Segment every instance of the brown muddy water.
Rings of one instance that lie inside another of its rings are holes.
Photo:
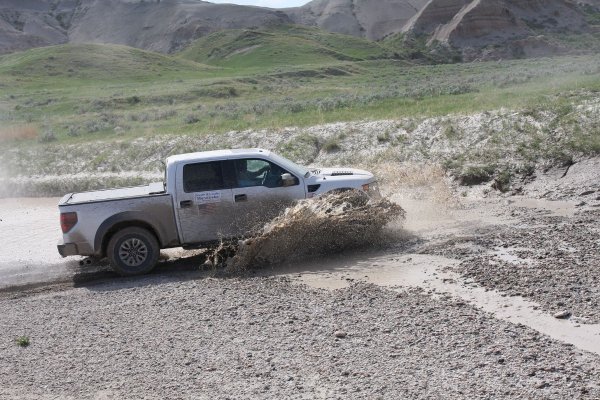
[[[412,287],[420,288],[434,296],[452,296],[491,313],[497,318],[517,324],[523,324],[560,341],[571,344],[580,349],[600,354],[600,325],[584,325],[571,320],[559,320],[540,310],[535,303],[520,297],[510,297],[492,290],[487,290],[446,270],[459,261],[436,255],[413,253],[404,249],[382,248],[342,253],[302,262],[297,261],[258,271],[258,275],[287,277],[293,282],[330,290],[345,287],[356,281],[364,281],[399,291]],[[59,198],[23,198],[19,199],[0,199],[0,289],[17,285],[51,283],[90,270],[107,270],[106,265],[80,267],[81,257],[61,258],[56,249],[56,244],[61,235],[57,205]],[[461,206],[444,204],[431,199],[408,196],[394,196],[394,200],[406,210],[406,219],[401,226],[392,226],[398,233],[399,241],[404,236],[429,241],[469,234],[479,227],[516,223],[507,208],[525,207],[544,211],[553,215],[572,216],[576,205],[572,202],[556,202],[515,197],[508,200],[463,200]],[[186,257],[191,253],[173,249],[169,254],[171,258]],[[498,249],[497,256],[511,258],[509,251]]]

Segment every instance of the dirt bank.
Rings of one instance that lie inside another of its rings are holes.
[[[598,127],[600,123],[600,98],[597,93],[582,92],[573,97],[569,103],[557,109],[498,110],[464,115],[333,123],[306,127],[236,131],[216,134],[188,135],[153,135],[137,138],[119,137],[97,142],[10,144],[0,155],[0,196],[61,196],[68,192],[119,186],[135,185],[162,179],[162,161],[169,155],[215,149],[259,147],[274,151],[302,164],[322,167],[360,164],[371,168],[380,163],[408,163],[412,165],[438,164],[462,182],[473,183],[498,181],[496,187],[506,190],[520,187],[523,177],[531,181],[533,176],[554,167],[559,169],[598,155]]]

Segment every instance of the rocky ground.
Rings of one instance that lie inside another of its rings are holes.
[[[3,383],[0,394],[3,398],[282,398],[454,398],[599,398],[600,358],[549,339],[526,327],[498,321],[492,316],[451,298],[433,298],[414,290],[398,293],[367,284],[356,284],[344,290],[330,291],[315,289],[272,278],[179,280],[170,278],[149,277],[32,296],[1,299],[2,322],[0,374]],[[30,346],[20,347],[14,343],[16,335],[29,334]]]
[[[600,231],[598,223],[600,219],[600,209],[579,213],[572,218],[553,216],[541,216],[529,211],[523,219],[523,224],[500,227],[477,238],[475,243],[493,251],[482,254],[468,254],[456,269],[465,277],[473,279],[477,284],[509,294],[528,298],[538,303],[545,309],[552,313],[568,312],[577,316],[584,322],[600,323],[600,291]]]

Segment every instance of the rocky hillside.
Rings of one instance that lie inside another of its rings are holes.
[[[302,7],[286,10],[294,22],[303,25],[315,25],[329,31],[357,36],[361,36],[375,40],[382,39],[390,34],[399,32],[415,14],[427,4],[429,0],[315,0]]]
[[[543,1],[533,0],[506,0],[502,1],[492,0],[430,0],[422,10],[414,16],[408,24],[403,28],[404,32],[427,36],[430,44],[436,41],[449,44],[455,48],[466,49],[477,49],[488,46],[503,44],[507,46],[501,50],[508,57],[514,55],[537,56],[551,54],[561,50],[558,46],[538,36],[542,33],[583,33],[589,30],[585,16],[577,6],[569,2],[561,0],[547,0]]]
[[[466,60],[476,58],[487,52],[488,58],[496,58],[546,55],[567,50],[565,46],[551,39],[557,35],[577,35],[600,31],[600,0],[467,0],[315,0],[301,7],[278,10],[265,8],[212,3],[196,0],[1,0],[0,5],[0,54],[36,47],[68,42],[121,44],[164,53],[175,52],[185,47],[194,40],[225,29],[238,29],[295,23],[301,25],[315,26],[328,31],[376,40],[399,34],[404,38],[424,38],[427,45],[442,44],[460,50]]]
[[[284,12],[263,8],[211,3],[193,0],[2,0],[0,4],[0,54],[35,47],[68,42],[121,44],[153,51],[168,53],[181,49],[195,39],[219,30],[243,28],[291,22],[289,18]]]
[[[36,47],[64,43],[68,41],[67,29],[76,1],[53,3],[47,0],[3,0],[0,4],[0,54]],[[66,15],[62,13],[66,8]]]
[[[597,12],[600,7],[598,0],[589,0],[579,3],[566,0],[350,0],[314,0],[306,5],[287,12],[296,23],[316,25],[330,31],[366,37],[377,40],[399,33],[409,37],[425,38],[429,46],[439,43],[460,50],[466,60],[480,57],[483,53],[489,58],[511,58],[517,56],[542,56],[568,51],[561,44],[541,35],[583,34],[594,30],[588,22],[583,7],[589,12]]]

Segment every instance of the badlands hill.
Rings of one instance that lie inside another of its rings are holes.
[[[363,37],[374,40],[379,40],[392,33],[400,32],[413,16],[419,12],[428,2],[428,0],[315,0],[302,7],[286,10],[295,23],[306,25],[313,25],[318,26],[328,31]]]
[[[440,44],[460,51],[464,59],[475,58],[486,51],[492,58],[534,56],[566,51],[570,47],[553,40],[559,36],[588,35],[600,32],[600,0],[459,0],[314,0],[301,7],[277,10],[265,8],[212,3],[196,0],[1,0],[0,5],[0,54],[36,47],[66,43],[92,43],[119,44],[162,53],[173,53],[186,47],[195,40],[220,31],[279,26],[302,25],[320,28],[326,31],[377,40],[400,36],[402,40],[417,38],[430,47]],[[277,35],[286,35],[279,28]]]
[[[550,55],[567,51],[564,46],[551,39],[558,35],[581,35],[598,30],[590,25],[589,13],[597,15],[600,9],[600,0],[587,0],[581,4],[568,0],[315,0],[302,7],[287,11],[293,21],[300,24],[315,25],[329,31],[364,37],[375,40],[379,40],[399,34],[406,38],[424,38],[428,46],[441,44],[460,50],[465,60],[479,57],[484,52],[494,58]]]
[[[0,5],[0,54],[40,46],[67,43],[93,43],[120,44],[163,53],[169,53],[183,48],[193,40],[219,30],[243,28],[290,22],[288,16],[280,11],[263,8],[211,3],[193,0],[1,0]]]

